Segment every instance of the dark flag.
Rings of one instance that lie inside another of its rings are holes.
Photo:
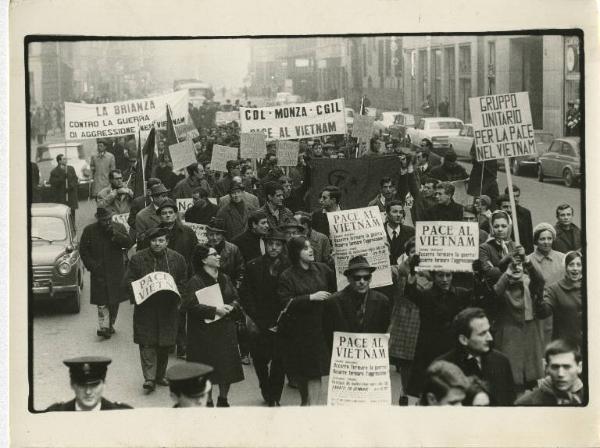
[[[152,169],[154,162],[155,132],[156,132],[153,126],[144,144],[143,148],[140,149],[141,143],[141,136],[138,129],[138,147],[137,166],[134,191],[134,198],[145,194],[145,181],[151,177],[152,177]],[[143,171],[141,167],[144,167]]]

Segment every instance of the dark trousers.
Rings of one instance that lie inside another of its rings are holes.
[[[108,329],[113,327],[116,321],[120,303],[104,305],[97,305],[98,313],[98,320],[100,329]]]
[[[284,384],[285,374],[283,363],[277,344],[277,339],[276,334],[268,331],[262,331],[256,336],[252,338],[250,345],[250,351],[261,391],[263,397],[267,403],[276,401],[280,401]]]
[[[145,380],[150,380],[155,381],[165,377],[168,361],[168,355],[169,347],[151,346],[139,345],[141,365],[143,374]]]
[[[176,338],[177,352],[182,354],[186,352],[186,348],[187,334],[186,328],[187,314],[185,310],[180,310],[178,314],[178,325],[177,334]]]

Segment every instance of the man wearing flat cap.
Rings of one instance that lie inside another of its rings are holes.
[[[138,243],[146,238],[145,232],[153,228],[158,227],[161,221],[160,217],[157,214],[158,207],[162,201],[168,197],[169,190],[161,183],[151,187],[150,192],[151,204],[147,206],[136,215],[135,222],[136,235]]]
[[[230,200],[228,204],[220,208],[216,216],[219,219],[223,220],[225,228],[225,235],[228,240],[231,240],[242,233],[247,230],[247,224],[248,218],[252,210],[250,210],[243,200],[244,187],[242,182],[231,181],[229,188],[229,192]]]
[[[127,296],[122,291],[121,284],[125,271],[123,251],[129,249],[133,243],[127,232],[126,228],[122,224],[112,221],[112,211],[98,206],[95,216],[97,222],[84,227],[80,243],[80,255],[85,266],[90,272],[90,302],[98,307],[98,318],[99,328],[96,334],[108,340],[115,332],[114,327],[117,316],[120,302],[127,300]]]
[[[129,405],[117,402],[111,402],[103,397],[107,367],[111,362],[110,358],[95,356],[89,356],[64,360],[64,364],[69,367],[71,387],[75,394],[75,398],[67,402],[55,403],[46,409],[47,412],[64,411],[100,411],[124,409],[133,409]]]
[[[158,289],[144,301],[138,304],[135,300],[132,283],[143,278],[150,273],[157,272],[168,273],[174,280],[178,291],[183,292],[187,278],[187,266],[185,258],[177,252],[168,248],[169,240],[169,230],[161,227],[154,227],[146,232],[146,236],[149,241],[150,247],[137,252],[130,260],[124,280],[124,284],[131,302],[135,304],[133,316],[133,333],[134,343],[139,345],[141,365],[144,378],[143,388],[148,393],[154,391],[156,385],[167,385],[165,374],[167,366],[169,349],[175,345],[178,327],[178,309],[180,297],[172,291]]]
[[[176,401],[174,408],[197,407],[206,407],[212,386],[210,380],[208,379],[209,375],[214,369],[208,365],[192,362],[184,362],[170,367],[167,372],[171,397]]]
[[[136,241],[135,228],[135,220],[137,215],[141,210],[147,206],[152,204],[151,197],[151,188],[155,185],[162,183],[160,179],[156,178],[150,178],[146,180],[146,189],[144,195],[141,195],[134,198],[131,204],[129,213],[128,222],[130,229],[130,234],[133,240]]]
[[[363,255],[351,258],[348,266],[344,273],[350,283],[342,290],[332,295],[326,302],[326,312],[328,317],[325,319],[326,325],[331,326],[328,336],[328,342],[331,346],[333,339],[333,332],[337,331],[357,333],[387,333],[391,311],[388,297],[370,288],[372,275],[376,268],[371,266]]]

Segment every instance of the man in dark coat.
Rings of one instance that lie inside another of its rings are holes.
[[[122,403],[109,401],[103,397],[107,367],[111,362],[110,358],[95,356],[86,356],[63,361],[65,365],[69,367],[71,387],[75,394],[75,398],[67,402],[56,403],[47,408],[46,412],[84,411],[130,409],[132,407]]]
[[[234,238],[231,242],[239,248],[246,263],[265,254],[265,242],[264,238],[269,232],[270,228],[266,214],[261,211],[253,211],[248,218],[248,229],[243,233]]]
[[[38,165],[34,162],[30,161],[29,163],[31,188],[31,199],[32,203],[41,202],[40,181],[40,174]]]
[[[464,168],[460,165],[456,163],[457,157],[455,152],[452,148],[446,150],[443,163],[439,166],[433,168],[429,174],[430,177],[443,181],[449,182],[467,179],[469,176]]]
[[[472,196],[477,197],[482,195],[486,195],[491,198],[492,203],[496,203],[499,193],[497,178],[498,164],[497,160],[488,160],[484,162],[477,161],[475,148],[475,144],[474,142],[470,152],[472,167],[467,188],[467,193]]]
[[[201,164],[195,163],[186,168],[188,175],[187,177],[179,181],[174,188],[171,195],[173,199],[184,198],[191,198],[193,190],[198,187],[201,187],[207,191],[210,196],[211,188],[205,177],[204,167]]]
[[[489,386],[490,405],[501,406],[512,406],[516,397],[516,391],[509,359],[502,353],[491,348],[493,340],[490,330],[490,324],[483,309],[470,307],[465,309],[456,315],[453,322],[453,327],[455,335],[456,348],[437,359],[448,361],[458,366],[466,376],[477,376]]]
[[[78,178],[73,167],[67,165],[67,159],[63,154],[59,154],[56,158],[58,166],[50,172],[49,181],[54,202],[70,206],[73,225],[75,225],[75,211],[78,207]]]
[[[245,311],[258,327],[258,332],[250,338],[249,345],[262,396],[269,406],[279,406],[283,388],[285,375],[281,355],[277,348],[276,333],[271,330],[276,324],[282,308],[277,292],[277,287],[280,274],[291,265],[283,252],[286,239],[286,235],[276,230],[265,236],[266,253],[253,259],[247,263],[245,276],[240,292],[241,303]]]
[[[341,208],[340,204],[342,196],[341,190],[338,187],[329,185],[322,189],[319,202],[321,209],[314,211],[312,215],[312,228],[329,237],[330,233],[329,224],[327,216],[327,212],[339,211]]]
[[[216,216],[218,209],[217,205],[212,203],[208,200],[209,195],[208,191],[201,187],[197,187],[192,192],[193,205],[187,209],[184,216],[186,222],[207,225],[210,221],[210,220]]]
[[[151,187],[150,192],[151,203],[140,211],[135,218],[135,224],[133,232],[130,228],[130,234],[133,233],[132,237],[137,238],[137,242],[142,244],[147,237],[146,233],[160,224],[161,220],[156,211],[162,201],[168,198],[168,191],[162,183]]]
[[[214,191],[215,196],[219,198],[229,193],[230,192],[230,188],[233,182],[233,177],[240,176],[240,171],[239,162],[236,160],[231,160],[226,163],[227,174],[220,179],[215,186]]]
[[[243,186],[241,183],[236,182],[232,182],[230,186],[230,202],[217,212],[217,219],[221,219],[225,227],[227,239],[231,240],[247,230],[247,222],[250,211],[242,200]]]
[[[284,195],[284,191],[283,187],[280,183],[272,182],[268,182],[264,185],[264,189],[266,201],[264,205],[259,210],[266,214],[270,228],[274,229],[279,227],[283,223],[293,218],[294,215],[292,211],[287,208],[283,205]]]
[[[404,251],[405,243],[415,235],[415,230],[413,227],[403,224],[405,213],[402,202],[398,200],[394,200],[386,203],[386,222],[384,227],[386,232],[387,240],[389,244],[390,260],[391,265],[398,265],[398,258]]]
[[[553,249],[560,252],[565,253],[575,250],[579,250],[581,247],[581,233],[579,228],[572,222],[574,211],[572,207],[568,204],[564,203],[557,207],[556,212],[557,222],[555,226],[556,233],[556,237],[553,243]]]
[[[435,197],[437,201],[436,205],[428,209],[423,212],[423,221],[463,221],[463,207],[459,204],[455,203],[452,198],[454,194],[455,188],[453,184],[449,182],[439,182],[435,188]]]
[[[143,209],[152,203],[150,195],[152,186],[161,184],[160,179],[156,178],[151,178],[146,181],[146,190],[145,194],[135,197],[132,201],[130,208],[128,220],[128,224],[130,228],[130,234],[133,240],[137,239],[136,238],[135,233],[135,223],[136,215]]]
[[[97,222],[86,226],[83,231],[80,244],[80,255],[85,266],[90,272],[90,296],[91,304],[97,305],[99,326],[96,334],[108,340],[115,331],[114,326],[118,312],[120,302],[127,300],[120,286],[125,272],[124,261],[124,251],[130,248],[133,244],[125,228],[122,224],[112,221],[112,211],[99,207],[95,215]]]
[[[386,333],[389,327],[391,310],[389,300],[386,296],[370,288],[372,274],[377,268],[370,266],[366,258],[362,256],[357,256],[349,260],[348,268],[343,272],[349,283],[345,288],[329,297],[325,304],[326,314],[324,326],[329,330],[325,333],[329,347],[332,348],[333,338],[333,332],[370,333]]]
[[[156,384],[167,385],[165,374],[167,366],[169,348],[175,345],[178,325],[178,307],[180,300],[180,296],[171,291],[162,289],[154,292],[145,299],[135,296],[132,283],[141,279],[151,273],[156,272],[169,274],[173,279],[180,294],[184,291],[185,283],[187,279],[187,267],[185,258],[175,251],[168,248],[168,230],[164,228],[154,227],[147,232],[146,236],[150,241],[150,247],[137,252],[131,259],[128,265],[124,281],[131,302],[135,304],[133,318],[133,330],[134,343],[139,345],[141,365],[145,381],[142,387],[148,392],[154,391]]]

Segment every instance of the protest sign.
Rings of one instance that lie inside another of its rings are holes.
[[[178,198],[177,200],[176,198],[177,207],[177,211],[180,213],[185,213],[189,208],[193,206],[193,199],[191,198]]]
[[[299,146],[299,142],[293,141],[277,141],[276,148],[277,166],[297,166],[298,162]]]
[[[75,140],[122,136],[130,134],[137,134],[138,124],[143,137],[151,130],[154,121],[160,130],[166,129],[166,105],[170,104],[174,125],[184,124],[188,115],[188,93],[184,91],[179,91],[160,96],[112,103],[92,104],[65,102],[65,140]]]
[[[158,271],[150,273],[138,280],[131,283],[133,290],[135,300],[137,305],[140,305],[152,296],[158,292],[166,292],[174,296],[181,297],[174,279],[169,273]]]
[[[171,158],[173,165],[172,170],[175,172],[185,168],[190,165],[197,163],[194,144],[191,140],[184,140],[183,142],[177,143],[169,146],[169,150]]]
[[[238,152],[238,148],[225,146],[214,144],[212,149],[211,170],[223,172],[227,172],[226,163],[231,160],[237,160]]]
[[[472,272],[472,262],[479,258],[479,230],[477,222],[444,221],[416,221],[416,251],[420,257],[420,263],[416,270],[446,270],[456,272]]]
[[[125,227],[128,233],[130,228],[130,227],[128,223],[129,213],[125,213],[121,214],[114,214],[112,217],[112,221],[119,223],[125,226]]]
[[[360,140],[364,141],[368,141],[372,138],[373,134],[373,128],[375,117],[362,115],[356,115],[354,119],[352,130],[352,136]]]
[[[217,126],[221,125],[225,125],[232,122],[240,122],[240,111],[235,111],[225,112],[219,111],[216,112],[215,121]]]
[[[267,152],[266,148],[265,137],[264,133],[258,132],[252,133],[240,133],[240,157],[248,159],[261,159],[265,157]]]
[[[185,225],[191,228],[195,233],[199,244],[204,244],[208,242],[206,234],[206,225],[193,223],[189,222],[185,222]]]
[[[328,391],[328,406],[367,404],[391,405],[392,393],[389,367],[388,348],[389,334],[334,332]]]
[[[207,287],[201,289],[195,292],[195,294],[199,304],[214,307],[222,307],[224,304],[219,284],[217,284]],[[216,321],[220,319],[221,317],[215,315],[215,319],[205,319],[205,323],[211,323]]]
[[[377,206],[367,207],[326,213],[329,223],[331,240],[333,245],[337,284],[337,289],[341,291],[348,283],[347,279],[343,272],[347,268],[350,259],[360,255],[365,256],[370,265],[377,268],[373,273],[370,287],[380,287],[392,284],[389,251],[386,245],[386,236],[380,211]]]
[[[187,139],[190,140],[195,139],[193,138],[198,138],[200,135],[197,129],[193,129],[186,132],[185,133]]]
[[[304,138],[311,138],[324,135],[346,134],[346,124],[344,112],[344,98],[334,100],[283,105],[271,107],[251,108],[240,107],[240,120],[241,132],[261,132],[265,134],[267,140],[284,140]]]
[[[522,156],[536,155],[534,128],[531,115],[528,92],[512,93],[469,98],[470,109],[474,131],[476,150],[476,157],[478,161],[482,161]]]

